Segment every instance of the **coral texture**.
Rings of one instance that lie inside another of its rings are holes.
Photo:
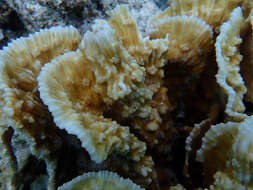
[[[80,190],[86,188],[84,189],[91,190],[101,189],[108,190],[126,190],[124,189],[133,190],[143,190],[143,189],[133,183],[129,180],[124,179],[120,177],[116,174],[111,172],[105,171],[100,171],[102,172],[94,173],[87,173],[72,180],[72,181],[65,184],[58,188],[58,190]]]
[[[40,31],[25,37],[21,37],[8,43],[0,52],[0,189],[21,190],[46,189],[50,190],[79,189],[182,190],[186,189],[207,190],[242,190],[253,189],[252,151],[253,119],[252,113],[253,15],[253,1],[231,0],[186,0],[174,0],[163,2],[169,6],[163,11],[156,7],[154,1],[123,1],[45,0],[34,1],[6,0],[3,4],[0,24],[3,28],[3,44],[10,37],[6,29],[7,25],[17,19],[17,12],[26,31]],[[156,1],[157,6],[162,4]],[[75,26],[65,26],[71,24]],[[40,29],[46,27],[50,29]]]
[[[242,100],[243,96],[246,92],[246,88],[244,84],[243,80],[239,72],[240,68],[239,64],[243,57],[239,54],[239,49],[238,47],[242,41],[240,37],[240,32],[244,25],[244,20],[241,9],[238,7],[232,12],[231,17],[228,22],[225,22],[221,27],[219,36],[217,38],[215,46],[216,48],[216,57],[219,69],[216,75],[217,81],[224,90],[228,97],[228,99],[225,112],[230,116],[236,119],[244,118],[246,115],[241,114],[245,109]]]

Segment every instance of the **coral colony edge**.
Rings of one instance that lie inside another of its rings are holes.
[[[21,37],[8,43],[0,52],[0,185],[0,189],[7,190],[25,189],[70,190],[84,189],[89,190],[182,190],[186,189],[209,190],[248,190],[253,189],[253,72],[253,0],[171,0],[169,6],[155,15],[150,16],[145,24],[146,32],[140,30],[138,23],[127,5],[119,5],[111,10],[107,19],[96,19],[90,30],[81,35],[74,26],[57,26],[31,33],[28,37]]]

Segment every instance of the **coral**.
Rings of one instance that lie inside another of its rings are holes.
[[[233,10],[233,9],[242,4],[242,0],[209,0],[202,2],[204,1],[198,0],[189,0],[191,1],[185,0],[172,0],[169,7],[166,10],[152,18],[152,22],[155,22],[161,19],[178,15],[189,15],[198,17],[202,19],[208,24],[210,25],[217,31],[220,25],[229,18],[230,14]]]
[[[215,180],[214,184],[210,186],[210,190],[246,190],[248,188],[247,185],[244,185],[236,182],[232,180],[231,179],[231,178],[224,173],[220,172],[217,172],[214,176]]]
[[[152,171],[152,162],[145,167],[146,163],[141,164],[146,148],[145,144],[137,139],[134,135],[130,134],[128,127],[119,125],[116,121],[103,117],[104,113],[113,109],[114,102],[124,102],[129,97],[134,97],[137,104],[141,104],[146,99],[150,99],[149,91],[145,90],[144,78],[145,74],[145,68],[139,65],[137,61],[126,50],[121,44],[118,39],[117,33],[104,21],[97,21],[93,28],[93,32],[88,32],[84,35],[78,50],[58,57],[44,67],[38,78],[40,95],[42,99],[54,116],[54,120],[58,127],[65,129],[68,133],[77,135],[82,142],[82,146],[86,148],[90,155],[92,160],[99,163],[107,159],[108,155],[114,152],[130,155],[130,158],[136,161],[140,161],[136,167],[137,172],[147,177]],[[124,113],[128,112],[132,112],[127,105],[123,108]],[[63,81],[62,77],[67,79]]]
[[[57,27],[39,32],[26,38],[21,38],[13,42],[1,52],[0,51],[1,69],[0,86],[3,111],[4,115],[6,118],[6,124],[12,126],[15,130],[19,131],[27,137],[25,138],[30,138],[32,146],[38,146],[39,143],[43,142],[42,131],[50,130],[47,125],[50,125],[48,118],[49,113],[39,98],[37,87],[38,89],[36,78],[39,73],[42,66],[51,59],[56,56],[68,51],[73,50],[76,48],[81,38],[79,34],[74,28],[70,27],[68,28]],[[43,135],[50,132],[48,131]],[[34,149],[35,153],[36,149]]]
[[[233,0],[209,1],[192,0],[166,1],[170,5],[165,11],[160,11],[153,1],[119,0],[89,1],[41,0],[37,1],[5,0],[10,7],[3,7],[10,23],[16,20],[18,14],[26,29],[36,32],[38,28],[58,25],[12,41],[0,51],[0,189],[37,189],[41,188],[50,190],[61,189],[145,189],[149,190],[186,189],[210,190],[239,189],[245,190],[252,188],[252,127],[253,123],[252,108],[252,42],[253,6],[251,1]],[[9,23],[3,29],[4,37],[2,45],[9,39],[8,31]],[[70,23],[79,27],[66,26]],[[124,4],[116,6],[120,2]]]
[[[252,127],[253,118],[250,116],[241,123],[231,122],[218,124],[210,128],[202,140],[202,144],[201,148],[197,151],[197,160],[203,162],[206,181],[209,185],[212,180],[213,176],[215,180],[214,186],[218,186],[223,187],[229,189],[226,185],[233,186],[233,185],[246,186],[250,189],[252,182],[252,170],[250,169],[252,164],[251,154],[252,140],[251,136],[252,134]]]
[[[182,185],[178,184],[178,185],[171,187],[170,186],[170,190],[185,190],[185,189]]]
[[[105,171],[101,171],[96,173],[95,172],[91,173],[87,173],[81,176],[79,176],[71,181],[65,184],[58,188],[58,190],[65,190],[65,189],[69,190],[73,189],[77,190],[80,189],[94,190],[98,189],[111,190],[126,190],[124,189],[133,190],[144,190],[130,181],[132,180],[122,178],[116,174],[112,172]]]
[[[228,96],[225,112],[233,122],[221,123],[213,126],[209,119],[204,121],[199,125],[195,126],[187,140],[186,151],[187,151],[186,164],[188,171],[187,176],[195,177],[193,173],[189,173],[189,168],[192,167],[191,164],[196,166],[196,161],[203,163],[203,180],[204,186],[212,190],[217,189],[246,189],[251,187],[251,176],[252,176],[250,167],[251,163],[251,145],[252,143],[250,138],[251,134],[252,116],[242,113],[245,109],[243,102],[243,96],[246,91],[242,77],[239,72],[240,66],[241,56],[239,53],[239,46],[242,40],[240,36],[245,27],[245,21],[242,15],[242,10],[238,6],[231,14],[230,18],[227,22],[223,23],[220,29],[220,33],[217,38],[216,43],[216,55],[218,67],[218,72],[216,76],[218,85],[220,84]]]
[[[151,50],[147,47],[145,47],[144,41],[141,36],[136,24],[135,20],[129,15],[127,6],[119,6],[114,9],[111,14],[111,18],[109,22],[110,26],[116,31],[118,37],[119,37],[127,51],[135,58],[138,64],[143,65],[146,61],[147,58],[150,53]]]
[[[168,40],[166,39],[148,40],[143,38],[140,33],[133,18],[129,14],[126,6],[121,6],[115,8],[111,15],[111,19],[109,21],[110,26],[115,30],[117,35],[125,48],[136,60],[139,65],[144,66],[146,73],[142,86],[139,86],[139,90],[137,92],[133,93],[124,101],[115,103],[114,107],[118,109],[118,114],[122,117],[128,119],[131,123],[132,127],[138,131],[149,143],[158,143],[158,135],[152,132],[157,130],[162,122],[162,117],[171,107],[166,93],[167,91],[163,84],[163,70],[161,69],[164,65],[164,55],[168,48],[169,44]]]
[[[56,27],[36,33],[26,38],[21,38],[11,43],[0,52],[1,72],[1,83],[0,87],[1,91],[1,104],[3,115],[5,119],[5,126],[11,126],[20,137],[18,138],[28,142],[32,153],[50,162],[48,157],[49,153],[49,149],[55,149],[58,144],[57,140],[58,136],[55,131],[47,109],[40,100],[36,78],[39,73],[42,66],[52,58],[65,52],[75,49],[82,38],[77,31],[72,27]]]
[[[145,151],[145,145],[136,139],[129,131],[126,127],[123,127],[109,119],[103,118],[103,106],[105,111],[114,99],[125,97],[123,93],[129,93],[128,89],[131,93],[131,86],[123,83],[126,81],[131,83],[131,79],[124,79],[125,75],[118,72],[125,67],[123,64],[131,63],[122,51],[122,57],[114,57],[122,67],[118,70],[110,62],[111,58],[106,56],[112,54],[105,40],[105,46],[108,53],[104,58],[102,53],[100,57],[102,61],[108,60],[108,66],[104,68],[98,66],[103,62],[94,63],[94,69],[90,66],[88,60],[86,63],[87,57],[79,52],[72,52],[59,57],[52,62],[43,67],[42,71],[38,78],[41,97],[45,104],[47,104],[54,117],[54,120],[58,127],[65,129],[68,133],[77,135],[82,142],[82,146],[86,148],[92,159],[97,162],[103,162],[112,151],[117,151],[123,154],[130,152],[131,156],[134,160],[140,160]],[[85,43],[88,47],[93,45],[97,41],[88,38],[93,41]],[[88,48],[97,56],[96,49]],[[119,81],[110,80],[110,74],[113,79],[119,79]],[[88,58],[95,61],[93,56]],[[119,76],[112,75],[118,73]]]
[[[242,100],[243,96],[246,92],[246,87],[244,86],[244,82],[239,72],[240,70],[240,61],[243,59],[239,52],[239,46],[243,40],[240,37],[240,31],[244,26],[245,22],[241,10],[238,6],[231,14],[231,18],[221,26],[220,33],[217,38],[215,46],[216,48],[216,56],[218,67],[219,68],[216,76],[218,84],[224,89],[225,93],[228,97],[226,108],[225,112],[234,119],[240,119],[245,117],[245,115],[241,114],[245,109]]]
[[[245,95],[245,99],[248,101],[253,102],[253,83],[251,82],[252,80],[252,75],[253,69],[252,71],[253,59],[253,11],[252,11],[250,19],[250,24],[251,26],[246,32],[242,46],[242,52],[244,55],[245,56],[241,64],[241,72],[247,88],[247,91]]]
[[[203,67],[203,63],[205,59],[201,58],[206,56],[208,51],[210,51],[209,47],[211,46],[212,42],[212,35],[213,37],[212,29],[210,26],[200,19],[196,17],[190,16],[176,16],[172,17],[169,17],[155,22],[151,22],[150,30],[151,30],[150,34],[151,39],[156,39],[165,38],[167,34],[170,42],[170,46],[167,52],[166,59],[170,62],[182,62],[194,67],[195,71],[198,68]],[[185,31],[187,27],[187,33]]]
[[[188,137],[186,148],[188,152],[194,151],[195,156],[189,154],[186,160],[186,165],[193,164],[191,159],[195,159],[203,164],[204,170],[204,183],[210,190],[229,189],[240,189],[251,188],[252,181],[251,177],[253,172],[250,168],[252,164],[251,154],[252,141],[251,137],[252,133],[252,123],[253,119],[252,116],[248,116],[243,122],[234,122],[222,123],[215,125],[207,125],[209,121],[205,121],[198,125],[191,134],[191,137]],[[190,175],[194,175],[191,172]]]

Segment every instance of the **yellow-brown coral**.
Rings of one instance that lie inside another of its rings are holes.
[[[197,159],[203,163],[205,171],[205,177],[207,184],[211,182],[214,176],[216,185],[222,187],[221,176],[228,176],[224,178],[226,178],[230,181],[227,185],[234,186],[232,185],[237,185],[249,187],[252,187],[252,171],[251,167],[252,163],[252,137],[253,129],[252,131],[253,117],[249,116],[244,122],[238,123],[234,122],[230,122],[213,126],[211,128],[205,135],[202,141],[203,142],[202,147],[198,150]],[[217,172],[222,172],[219,174],[214,174]],[[223,184],[225,189],[226,184]]]
[[[79,176],[71,181],[65,184],[58,188],[58,190],[83,190],[81,189],[90,190],[96,190],[100,189],[107,190],[145,190],[134,184],[131,180],[122,178],[116,174],[112,172],[105,171],[101,171],[96,173],[94,172],[87,173],[81,176]]]
[[[246,64],[240,76],[240,62],[242,58],[239,51],[243,38],[244,42],[241,54],[245,57],[244,62],[250,63],[252,51],[244,51],[252,43],[250,34],[246,38],[242,34],[253,18],[249,16],[252,5],[250,1],[234,0],[208,1],[192,0],[172,0],[169,9],[150,19],[145,39],[138,28],[136,20],[130,14],[126,5],[119,6],[112,11],[108,20],[96,20],[92,28],[81,37],[74,27],[58,27],[44,30],[29,37],[16,40],[0,51],[0,150],[0,161],[11,162],[6,165],[0,165],[0,169],[10,171],[0,173],[0,180],[4,186],[0,187],[19,188],[16,184],[26,169],[22,169],[30,155],[43,162],[43,171],[47,176],[47,189],[53,190],[65,183],[60,189],[81,188],[106,188],[108,180],[117,178],[117,182],[109,183],[109,188],[140,188],[132,184],[126,187],[119,177],[109,172],[87,173],[91,171],[108,170],[116,172],[122,176],[131,178],[137,184],[151,190],[178,189],[243,189],[252,188],[252,134],[253,116],[248,116],[252,105],[248,102],[243,103],[246,90],[243,79],[249,88],[252,81],[250,77],[251,72],[247,70],[250,64]],[[217,35],[215,48],[211,39]],[[25,142],[23,147],[19,147],[19,140]],[[250,100],[250,88],[246,100]],[[184,184],[172,187],[180,181]],[[227,100],[225,104],[223,97],[225,93]],[[74,178],[83,173],[82,177]],[[32,179],[28,183],[38,180]]]
[[[4,125],[0,128],[11,126],[23,141],[27,141],[33,154],[45,160],[47,164],[51,165],[51,160],[48,158],[49,150],[55,148],[55,146],[52,142],[58,138],[54,131],[53,123],[50,118],[50,114],[45,106],[41,101],[39,96],[37,82],[36,78],[40,72],[42,66],[53,58],[68,51],[75,50],[81,40],[81,37],[76,29],[72,27],[54,27],[50,29],[43,30],[25,38],[19,38],[11,43],[0,52],[0,78],[1,104],[2,110],[1,116],[3,116],[5,120]],[[54,185],[48,188],[53,189]],[[48,171],[50,175],[53,171]]]
[[[212,28],[202,20],[196,17],[190,16],[176,16],[172,17],[168,17],[158,21],[157,23],[152,23],[150,35],[151,39],[156,39],[165,38],[168,34],[168,39],[170,43],[170,47],[168,49],[166,57],[167,61],[172,62],[181,62],[185,63],[190,66],[194,65],[195,67],[199,67],[203,66],[204,61],[202,57],[205,57],[208,51],[210,51],[209,47],[211,46],[212,42]]]
[[[138,141],[136,137],[129,133],[129,128],[121,126],[114,121],[103,117],[103,110],[108,110],[107,99],[115,98],[124,94],[123,90],[118,92],[116,87],[115,91],[106,89],[117,85],[123,88],[122,90],[128,89],[128,85],[124,89],[124,74],[118,77],[118,79],[122,76],[122,81],[117,82],[115,81],[110,81],[110,75],[118,73],[116,68],[110,68],[110,65],[106,66],[108,74],[107,76],[99,71],[102,67],[97,66],[97,70],[92,71],[93,66],[96,70],[96,63],[92,66],[93,62],[89,63],[86,57],[79,51],[66,54],[57,58],[43,67],[42,71],[38,78],[39,84],[39,90],[44,103],[47,104],[54,117],[54,120],[58,127],[65,129],[68,133],[77,135],[81,141],[83,147],[87,149],[92,159],[97,162],[101,162],[107,158],[108,154],[114,151],[122,152],[122,154],[131,153],[134,160],[139,160],[145,154],[145,146],[142,142]],[[97,76],[101,76],[105,77],[105,80],[95,77]],[[118,64],[121,64],[121,59],[118,57]],[[127,63],[122,60],[122,64]],[[112,94],[107,95],[107,91]]]
[[[151,51],[151,49],[146,46],[145,45],[145,41],[142,37],[138,29],[135,21],[129,14],[129,12],[127,6],[118,6],[111,12],[111,17],[109,21],[110,26],[115,30],[119,39],[130,54],[137,60],[138,64],[142,65],[146,63],[149,55]]]
[[[4,115],[6,116],[6,123],[18,130],[21,130],[27,138],[31,138],[31,141],[39,139],[40,131],[44,131],[43,127],[46,123],[47,111],[45,107],[42,103],[38,95],[37,84],[36,78],[40,72],[42,66],[53,58],[68,51],[76,49],[81,39],[81,37],[77,31],[77,30],[72,27],[55,27],[48,30],[44,30],[26,38],[21,38],[8,45],[4,50],[0,52],[0,88],[2,92],[1,95]]]
[[[217,30],[222,23],[228,19],[230,14],[233,10],[235,8],[241,4],[242,4],[242,0],[208,0],[204,1],[200,0],[173,0],[168,8],[163,12],[153,17],[152,20],[154,22],[164,18],[179,15],[189,15],[198,17],[202,19],[208,24],[209,24],[214,28]]]

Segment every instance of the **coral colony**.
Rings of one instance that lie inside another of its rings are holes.
[[[242,190],[253,188],[253,156],[253,118],[249,107],[253,102],[253,87],[252,83],[253,63],[253,2],[234,0],[172,0],[168,8],[149,19],[147,26],[147,36],[143,36],[126,5],[119,5],[111,12],[108,20],[96,20],[91,29],[82,35],[72,26],[59,26],[46,29],[12,41],[0,51],[0,135],[0,177],[1,189],[37,189],[40,185],[49,190],[85,189],[90,190],[100,189],[113,190],[181,190],[185,189]],[[181,177],[176,182],[169,178],[170,164],[164,160],[169,157],[181,160],[173,171],[181,171]],[[180,145],[183,153],[177,158],[172,152],[175,136],[184,134],[184,144]]]

